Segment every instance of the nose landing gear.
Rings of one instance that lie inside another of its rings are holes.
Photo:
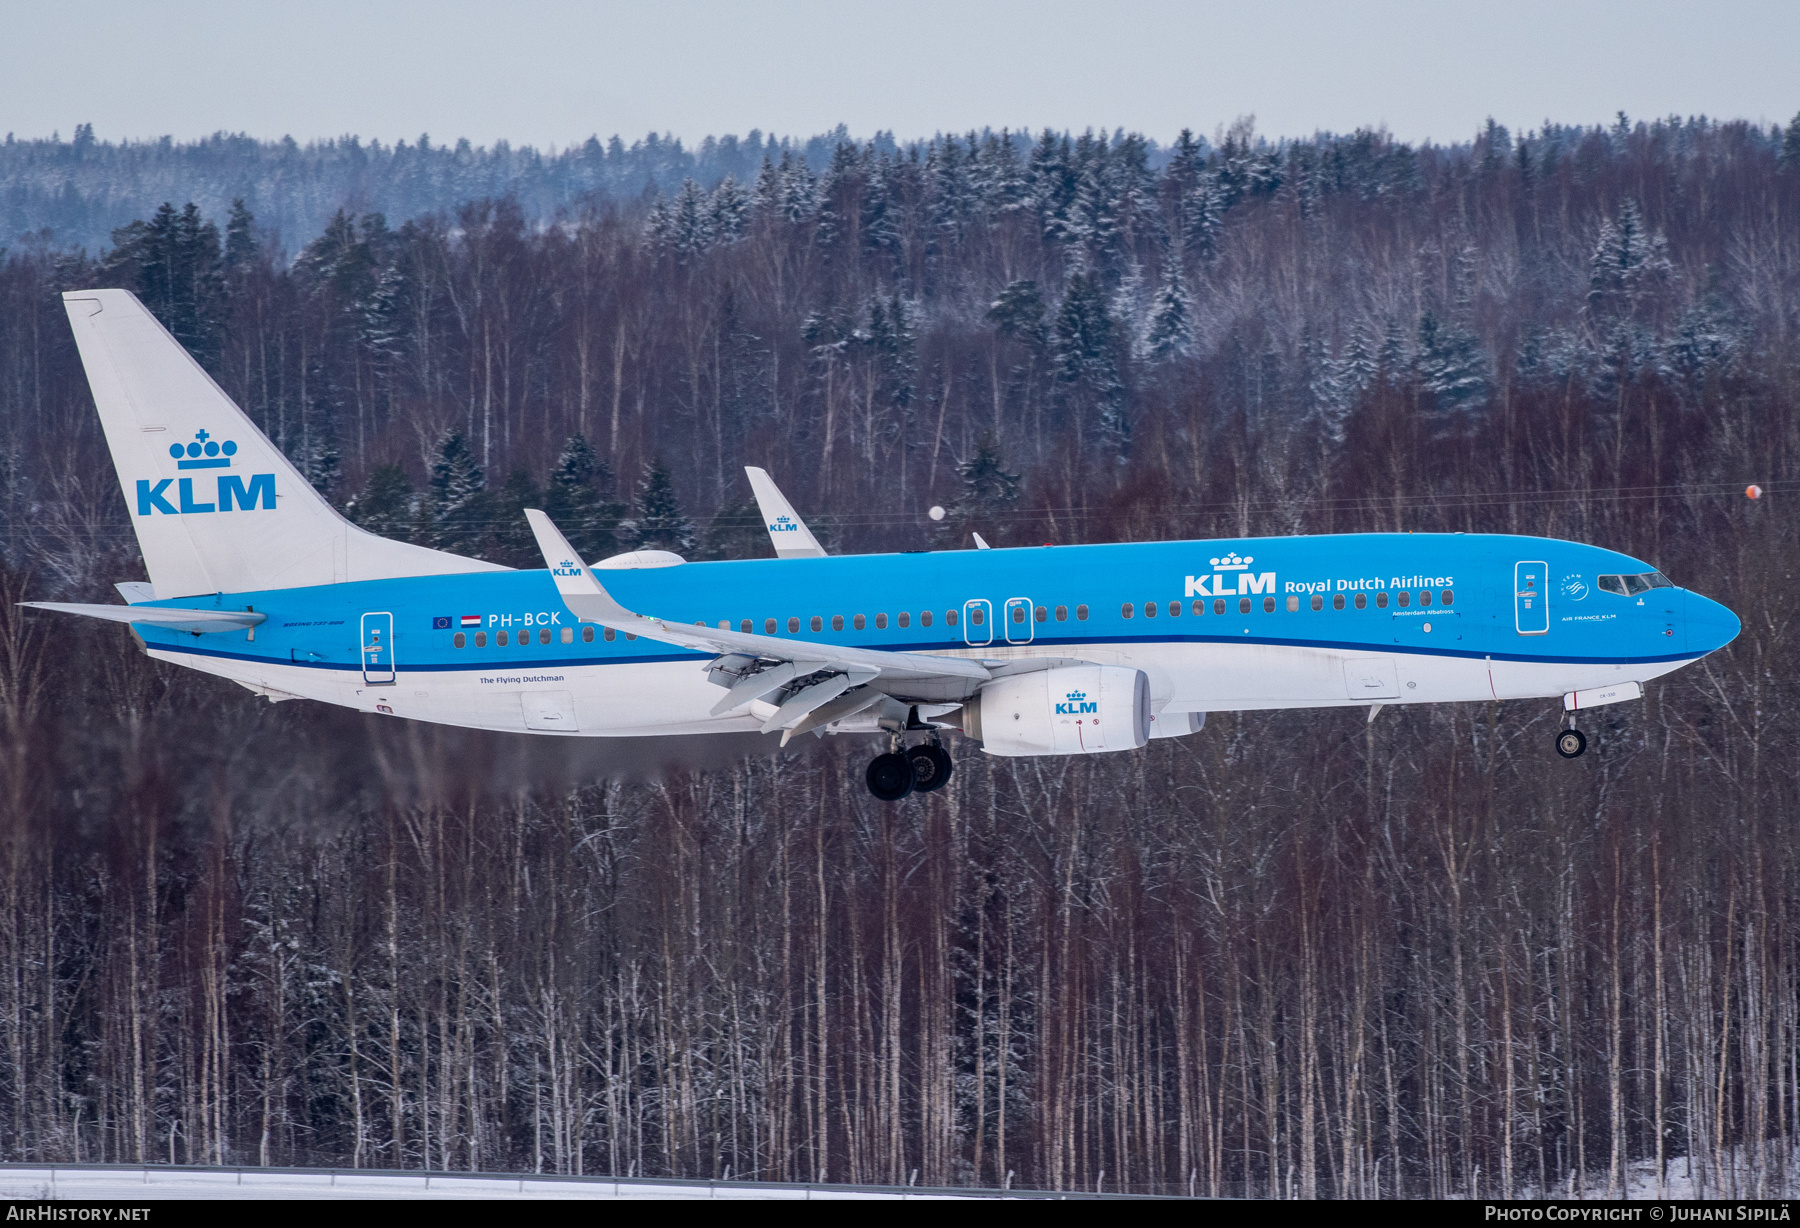
[[[949,754],[935,741],[920,744],[904,750],[896,737],[894,748],[871,761],[865,775],[867,785],[873,795],[883,801],[897,801],[914,792],[929,793],[942,787],[952,775],[953,762]]]
[[[1557,753],[1565,759],[1573,759],[1579,757],[1585,752],[1587,743],[1584,733],[1576,729],[1570,728],[1561,731],[1556,735],[1555,744]]]

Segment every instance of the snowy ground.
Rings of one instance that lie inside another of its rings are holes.
[[[136,1202],[166,1199],[510,1199],[611,1199],[866,1200],[940,1199],[964,1197],[955,1193],[773,1184],[622,1181],[524,1176],[383,1173],[255,1169],[207,1170],[76,1166],[54,1167],[0,1166],[0,1200],[39,1200]]]

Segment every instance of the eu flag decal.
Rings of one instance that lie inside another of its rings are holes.
[[[438,616],[433,618],[432,626],[434,630],[450,629],[452,622],[451,616]]]

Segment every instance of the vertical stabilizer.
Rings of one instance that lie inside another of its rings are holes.
[[[495,570],[495,565],[375,536],[347,522],[303,477],[133,295],[122,289],[65,292],[65,306],[157,598],[310,586],[357,580]]]
[[[826,557],[825,551],[765,470],[746,466],[746,472],[778,557],[783,558]]]

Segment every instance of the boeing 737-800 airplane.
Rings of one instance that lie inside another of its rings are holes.
[[[779,558],[694,564],[655,550],[584,562],[542,512],[527,512],[547,567],[521,571],[374,536],[342,519],[129,292],[93,289],[63,296],[151,580],[118,585],[127,605],[30,604],[128,623],[150,656],[227,678],[273,700],[309,698],[396,717],[563,737],[731,732],[870,734],[886,743],[866,774],[871,791],[887,801],[942,786],[952,771],[942,732],[957,729],[996,756],[1121,752],[1200,730],[1208,711],[1318,707],[1437,703],[1560,697],[1567,713],[1642,696],[1642,684],[1726,645],[1740,624],[1724,606],[1672,584],[1649,564],[1594,546],[1535,537],[1461,534],[1363,534],[828,557],[762,470],[750,470]],[[1586,739],[1573,726],[1559,729],[1555,748],[1567,758],[1582,754]]]

